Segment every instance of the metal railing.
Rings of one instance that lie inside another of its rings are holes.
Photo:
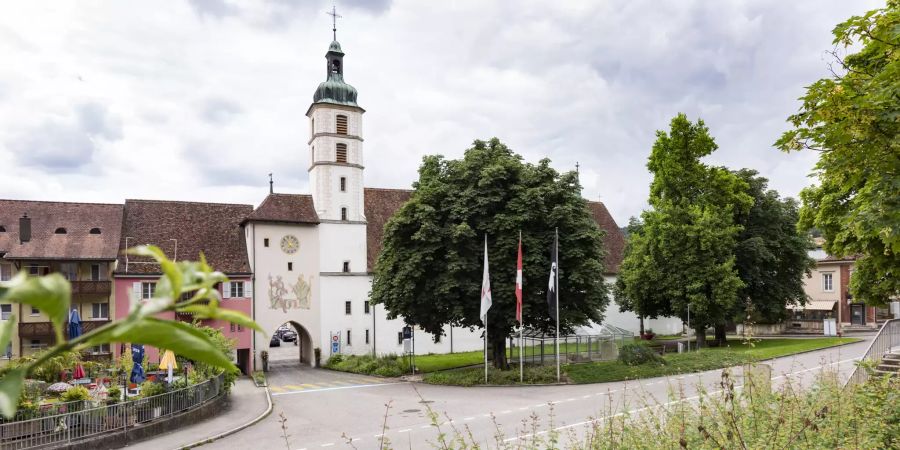
[[[156,420],[168,417],[197,407],[225,393],[224,376],[221,374],[204,382],[155,396],[115,404],[51,415],[25,420],[0,424],[0,449],[33,449],[75,442],[102,434],[123,431],[127,433],[128,429]]]
[[[885,354],[891,351],[891,349],[900,345],[900,319],[891,319],[884,323],[860,361],[860,363],[870,362],[876,364],[882,359]],[[845,386],[864,383],[869,377],[869,371],[861,365],[857,365],[847,382]]]
[[[560,361],[565,364],[570,363],[609,360],[615,360],[618,355],[618,348],[625,344],[629,343],[633,340],[633,336],[581,335],[559,336]],[[556,364],[556,342],[554,337],[546,336],[525,336],[523,347],[508,348],[508,357],[510,362],[518,361],[520,349],[523,353],[523,360],[528,363],[542,365]]]

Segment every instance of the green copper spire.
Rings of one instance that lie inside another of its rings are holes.
[[[357,90],[352,86],[346,83],[343,78],[343,54],[340,44],[336,41],[332,41],[326,54],[327,64],[327,79],[319,85],[314,94],[314,103],[328,103],[351,106],[358,106],[356,102],[357,98]]]

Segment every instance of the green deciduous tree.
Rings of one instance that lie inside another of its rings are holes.
[[[744,214],[737,214],[735,221],[743,228],[737,237],[736,254],[736,267],[744,286],[739,292],[736,316],[742,314],[748,302],[751,307],[755,317],[766,322],[774,322],[784,318],[787,306],[791,304],[805,305],[804,279],[815,262],[807,256],[809,240],[806,234],[798,231],[798,205],[792,198],[781,199],[776,191],[767,189],[768,180],[758,176],[755,170],[744,169],[734,173],[748,185],[747,193],[753,198],[753,206]]]
[[[711,154],[717,147],[703,122],[691,123],[682,113],[671,121],[669,133],[659,131],[648,162],[648,167],[654,176],[650,189],[650,209],[642,213],[642,224],[631,231],[625,258],[621,267],[616,292],[618,301],[634,307],[638,313],[646,316],[673,315],[686,318],[688,307],[691,313],[691,324],[697,332],[698,345],[705,345],[705,329],[712,325],[722,325],[729,319],[739,292],[744,286],[738,275],[735,260],[736,237],[742,228],[734,222],[735,214],[747,211],[752,203],[744,181],[724,168],[707,166],[699,160]]]
[[[801,192],[800,229],[819,228],[825,238],[825,250],[836,256],[859,256],[850,286],[855,297],[874,305],[882,304],[900,293],[900,157],[900,0],[888,0],[885,8],[874,10],[841,23],[833,31],[836,50],[832,54],[837,65],[831,76],[817,81],[808,87],[799,112],[788,119],[795,128],[783,134],[776,144],[783,151],[813,150],[821,153],[814,172],[820,183]],[[844,57],[837,52],[839,48],[859,50]]]
[[[555,324],[549,317],[546,296],[550,265],[550,252],[555,228],[559,228],[560,304],[560,321],[563,332],[591,321],[599,322],[608,301],[607,289],[602,279],[603,267],[602,231],[597,226],[580,195],[580,187],[575,172],[559,174],[546,158],[535,165],[526,163],[496,138],[489,141],[476,141],[460,160],[448,160],[438,155],[425,157],[411,199],[386,223],[383,249],[377,260],[371,298],[375,304],[384,304],[391,319],[402,315],[409,324],[414,324],[435,335],[442,334],[445,325],[475,328],[483,326],[479,316],[483,258],[484,234],[488,236],[493,305],[488,314],[488,335],[496,367],[506,367],[505,341],[516,327],[514,294],[517,244],[520,230],[523,238],[524,317],[526,326],[539,331],[551,332]]]

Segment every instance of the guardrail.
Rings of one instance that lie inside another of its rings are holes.
[[[71,443],[103,434],[122,431],[126,432],[130,428],[177,414],[200,406],[225,392],[224,375],[220,375],[198,384],[155,396],[109,405],[19,421],[0,424],[0,448],[13,450],[41,448]]]
[[[900,345],[900,319],[892,319],[885,322],[871,343],[863,357],[861,358],[860,363],[870,361],[877,364],[883,357],[887,353],[894,347]],[[869,373],[867,369],[858,364],[845,386],[864,383],[869,377]]]

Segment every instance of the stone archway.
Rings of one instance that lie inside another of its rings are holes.
[[[306,328],[296,321],[288,320],[282,324],[272,332],[270,342],[268,343],[269,367],[282,368],[296,367],[301,365],[314,366],[314,348],[311,335]]]

